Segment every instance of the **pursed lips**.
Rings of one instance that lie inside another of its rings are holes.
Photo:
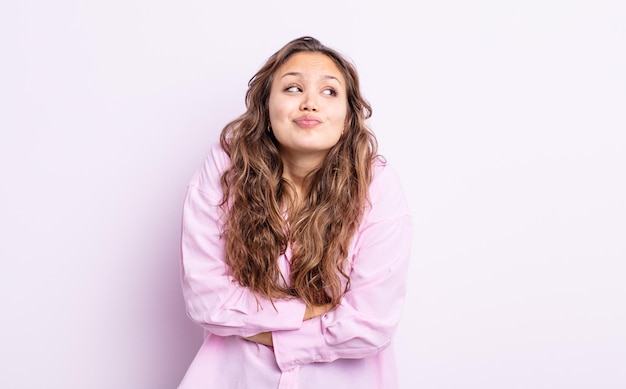
[[[311,116],[301,116],[303,117],[296,118],[294,121],[297,125],[302,127],[309,128],[314,127],[318,125],[323,122],[321,120],[315,117]]]

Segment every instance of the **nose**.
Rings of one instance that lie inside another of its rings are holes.
[[[305,111],[311,111],[316,112],[319,108],[314,93],[306,93],[300,106],[300,110]]]

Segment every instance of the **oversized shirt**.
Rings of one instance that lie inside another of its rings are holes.
[[[410,213],[398,175],[387,162],[379,158],[373,164],[373,178],[369,190],[370,201],[349,247],[347,266],[350,278],[350,287],[338,306],[323,315],[304,321],[305,303],[297,298],[270,300],[255,295],[231,276],[225,260],[225,245],[221,234],[225,215],[219,204],[222,198],[220,176],[229,165],[229,158],[219,145],[215,145],[188,186],[183,209],[182,234],[182,286],[187,312],[190,318],[205,329],[204,341],[177,389],[312,389],[327,388],[392,389],[398,387],[395,357],[392,341],[403,310],[412,233]],[[273,348],[243,339],[262,332],[272,332]],[[277,259],[282,272],[288,276],[291,253],[289,249]]]

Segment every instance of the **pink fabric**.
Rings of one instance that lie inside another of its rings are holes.
[[[224,249],[220,234],[223,214],[217,205],[221,198],[220,176],[230,161],[219,145],[215,145],[189,184],[183,210],[182,243],[182,286],[189,317],[205,329],[206,338],[177,389],[217,388],[240,389],[308,389],[331,388],[388,389],[397,388],[397,376],[392,341],[403,310],[412,233],[410,212],[398,177],[390,165],[380,160],[375,163],[374,177],[370,190],[371,207],[366,210],[363,220],[352,242],[349,253],[351,288],[338,307],[320,317],[302,322],[306,306],[298,299],[275,300],[273,308],[269,300],[256,297],[229,276],[224,260]],[[272,331],[274,347],[268,347],[240,338],[268,331]],[[284,272],[289,272],[289,251],[277,259]]]

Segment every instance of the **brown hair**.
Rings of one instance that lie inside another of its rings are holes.
[[[357,228],[368,200],[368,190],[372,175],[372,163],[377,154],[377,141],[365,121],[371,117],[371,107],[361,94],[356,67],[338,52],[324,45],[314,38],[305,36],[291,41],[271,56],[256,74],[249,80],[246,96],[246,112],[225,126],[220,137],[221,145],[231,159],[231,165],[224,173],[221,180],[223,192],[222,204],[227,216],[224,229],[226,260],[235,279],[258,295],[271,298],[299,297],[308,304],[338,303],[349,287],[349,276],[344,270],[350,242]],[[331,148],[322,165],[308,175],[308,190],[297,211],[290,207],[293,197],[292,185],[282,177],[283,167],[276,139],[267,130],[269,123],[268,101],[273,77],[276,71],[289,57],[298,52],[316,52],[324,54],[333,60],[345,78],[348,106],[344,133],[336,145]],[[288,283],[283,279],[276,259],[286,251],[289,242],[292,248],[291,268]],[[289,223],[283,218],[286,210],[289,215]]]

